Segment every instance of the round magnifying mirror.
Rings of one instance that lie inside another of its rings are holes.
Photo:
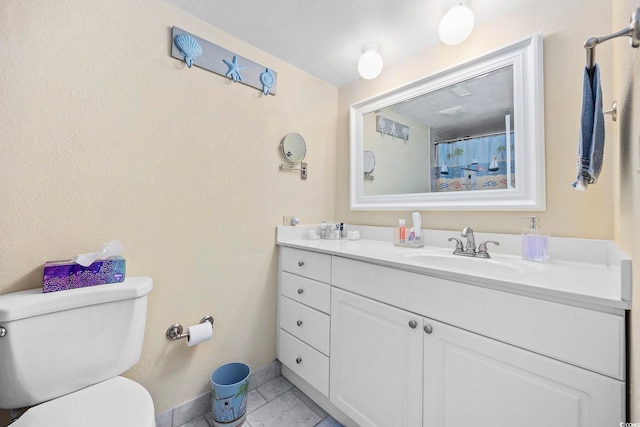
[[[297,133],[290,133],[285,136],[282,140],[280,144],[281,153],[283,157],[288,163],[293,164],[300,162],[305,158],[306,152],[306,145],[305,141],[301,135]]]
[[[364,154],[364,171],[367,175],[368,174],[372,173],[375,167],[375,156],[373,152],[371,151],[364,151],[363,156]]]

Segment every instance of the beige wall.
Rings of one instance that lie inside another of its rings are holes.
[[[340,89],[339,94],[337,149],[339,153],[349,153],[348,112],[351,104],[442,70],[539,31],[544,33],[544,55],[546,167],[547,211],[541,213],[543,226],[554,235],[607,239],[612,237],[612,148],[613,144],[607,145],[605,166],[598,184],[584,193],[573,190],[570,185],[575,179],[578,130],[582,87],[582,72],[585,62],[584,41],[591,36],[611,33],[611,2],[599,0],[534,0],[519,9],[501,17],[489,24],[476,27],[468,40],[457,46],[436,45],[399,64],[387,67],[378,78],[372,81],[362,80]],[[462,229],[466,224],[479,231],[519,233],[523,223],[522,218],[528,212],[447,212],[427,211],[422,214],[425,228],[446,229]],[[404,212],[350,212],[348,186],[338,186],[336,217],[345,222],[392,226]],[[612,89],[611,59],[613,46],[609,44],[598,49],[598,58],[602,66],[604,98],[606,103],[611,103]],[[338,158],[338,182],[349,182],[349,159],[346,155]],[[607,132],[611,132],[611,121],[607,120]]]
[[[636,173],[640,166],[640,123],[637,118],[640,110],[640,97],[636,96],[640,82],[640,51],[630,48],[628,38],[610,41],[597,47],[597,59],[601,67],[604,107],[608,108],[613,100],[618,100],[619,116],[618,123],[605,118],[607,138],[604,167],[598,183],[583,193],[572,190],[569,184],[574,180],[582,88],[582,72],[585,61],[584,41],[590,37],[607,35],[619,30],[628,24],[631,12],[640,5],[640,0],[607,1],[597,0],[535,0],[524,7],[487,25],[477,27],[469,39],[459,46],[449,47],[440,45],[419,54],[400,64],[385,68],[380,77],[373,81],[360,81],[339,90],[338,153],[346,153],[348,146],[348,108],[353,103],[431,74],[493,49],[537,31],[544,32],[545,127],[547,210],[541,213],[544,227],[555,236],[613,239],[634,259],[634,301],[630,325],[630,421],[640,423],[640,317],[636,313],[640,308],[640,214],[640,174]],[[467,224],[480,231],[519,233],[524,212],[422,212],[424,227],[439,229],[460,229]],[[335,217],[350,223],[393,226],[406,212],[350,212],[348,187],[339,187]],[[349,158],[338,157],[338,182],[347,182],[349,175]]]
[[[636,172],[640,167],[640,150],[638,144],[640,140],[640,123],[638,117],[640,110],[640,98],[637,93],[640,82],[640,51],[629,47],[629,40],[625,38],[610,43],[615,43],[613,60],[614,68],[614,98],[618,100],[619,117],[614,129],[614,143],[617,156],[613,166],[616,179],[614,197],[614,233],[616,241],[633,259],[634,297],[628,341],[630,346],[630,370],[628,374],[631,384],[631,394],[630,398],[632,421],[640,423],[640,347],[638,343],[640,339],[640,318],[638,314],[640,309],[640,174]],[[619,2],[613,2],[613,13],[614,31],[621,29],[628,21],[631,11],[640,6],[640,0],[624,0]]]
[[[364,149],[373,152],[375,157],[374,180],[364,180],[363,190],[366,195],[374,195],[396,193],[419,193],[430,190],[430,169],[423,166],[430,163],[430,128],[416,121],[392,111],[382,110],[380,115],[388,120],[392,120],[410,128],[408,143],[404,141],[399,130],[400,137],[394,138],[376,131],[376,118],[378,114],[374,112],[365,115],[363,122],[364,138]]]
[[[229,361],[243,361],[258,369],[275,359],[276,266],[275,227],[285,215],[298,215],[306,222],[319,222],[334,215],[337,89],[251,46],[241,42],[159,0],[68,1],[4,0],[0,4],[0,293],[41,286],[43,261],[68,258],[92,250],[117,237],[126,247],[127,275],[150,275],[156,284],[150,296],[147,328],[142,359],[127,375],[143,384],[153,396],[158,413],[209,390],[209,374],[216,366]],[[170,57],[171,27],[175,25],[278,72],[277,95],[265,97],[261,92],[198,68],[187,69],[184,63]],[[301,182],[299,174],[279,171],[278,143],[289,131],[303,134],[308,146],[309,179]],[[181,342],[167,342],[164,332],[172,323],[195,324],[206,314],[215,316],[214,340],[189,349]]]
[[[607,119],[608,146],[601,181],[585,193],[573,192],[584,51],[581,44],[590,36],[608,34],[626,24],[638,0],[607,1],[597,0],[536,0],[490,24],[477,27],[469,40],[457,47],[436,46],[384,71],[377,80],[358,82],[338,90],[158,0],[131,2],[4,0],[0,10],[0,293],[40,286],[43,262],[93,250],[114,237],[124,241],[129,275],[151,275],[156,285],[150,297],[147,333],[142,360],[128,375],[150,389],[158,413],[208,390],[208,373],[220,363],[238,359],[259,368],[275,358],[275,295],[276,263],[273,226],[286,214],[298,215],[307,223],[331,219],[360,224],[396,225],[400,212],[351,212],[349,208],[348,105],[430,74],[537,31],[544,32],[547,211],[543,213],[544,227],[557,236],[615,239],[635,258],[640,258],[640,175],[633,173],[638,168],[640,125],[633,119],[640,107],[633,93],[640,80],[640,54],[621,39],[598,46],[605,105],[617,98],[622,116],[615,126]],[[197,68],[186,70],[184,64],[170,57],[170,28],[173,24],[276,70],[279,77],[277,96],[264,98],[259,92]],[[479,231],[518,233],[524,212],[422,212],[426,228],[457,229],[469,224]],[[308,144],[309,180],[302,182],[295,173],[279,172],[278,141],[288,132],[301,132]],[[207,313],[217,318],[213,340],[193,348],[164,339],[165,329],[174,322],[193,324]],[[632,421],[640,421],[640,352],[632,346]],[[640,320],[634,315],[631,342],[638,341]],[[640,271],[635,262],[636,291]]]

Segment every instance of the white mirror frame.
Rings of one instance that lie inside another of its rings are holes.
[[[542,33],[538,33],[488,53],[480,57],[385,93],[354,104],[350,107],[350,202],[352,210],[467,210],[498,211],[502,210],[541,211],[546,209],[544,153],[544,102]],[[411,194],[364,195],[363,163],[364,139],[363,119],[364,115],[424,94],[443,88],[506,66],[513,66],[514,102],[514,135],[516,188],[473,191],[417,193]]]

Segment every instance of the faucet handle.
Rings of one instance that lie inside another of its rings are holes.
[[[455,240],[456,242],[456,247],[454,251],[454,254],[464,251],[464,247],[463,243],[460,239],[453,237],[452,237],[448,239],[449,242]]]
[[[479,245],[478,249],[477,256],[486,258],[490,258],[487,247],[487,244],[491,243],[497,245],[495,246],[499,246],[499,242],[490,240],[483,242]]]

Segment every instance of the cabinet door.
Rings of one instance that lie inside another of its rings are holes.
[[[330,401],[347,414],[362,427],[374,426],[381,427],[414,427],[422,424],[422,344],[423,338],[422,317],[334,288],[332,292],[330,379]]]
[[[620,381],[444,324],[425,318],[424,355],[424,418],[423,427],[458,427],[463,426],[486,427],[590,427],[617,426],[624,418],[624,383]]]

